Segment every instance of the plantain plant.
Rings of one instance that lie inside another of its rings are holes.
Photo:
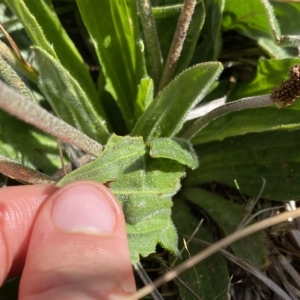
[[[264,180],[264,187],[260,196],[264,199],[282,202],[300,198],[300,188],[297,182],[299,170],[299,117],[300,103],[293,103],[300,94],[300,60],[298,56],[300,19],[300,6],[292,1],[272,2],[265,0],[240,1],[236,0],[151,0],[87,0],[66,1],[50,0],[1,0],[0,4],[3,38],[0,42],[0,116],[0,172],[24,184],[53,183],[60,187],[72,181],[83,179],[95,180],[108,186],[122,204],[125,215],[132,261],[134,265],[157,250],[157,245],[175,256],[179,255],[178,234],[191,234],[199,221],[199,212],[224,235],[234,232],[247,214],[244,208],[245,203],[234,203],[212,189],[215,185],[233,191],[238,183],[242,192],[250,196],[257,196]],[[215,254],[182,277],[202,299],[228,299],[225,292],[230,281],[230,272],[221,254]],[[265,268],[269,253],[267,237],[262,231],[233,244],[230,248],[234,254],[259,270]],[[77,157],[78,168],[67,174],[57,170],[62,167],[56,139],[70,145],[83,157]],[[203,240],[213,243],[214,235],[210,226],[202,226],[196,235]],[[183,288],[178,288],[183,299],[193,299]],[[200,249],[192,243],[189,247],[192,254]]]

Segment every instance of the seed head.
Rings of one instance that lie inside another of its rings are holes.
[[[277,107],[280,108],[293,104],[296,99],[296,98],[300,96],[300,65],[294,65],[291,69],[289,74],[289,78],[282,83],[279,87],[274,88],[270,97]]]

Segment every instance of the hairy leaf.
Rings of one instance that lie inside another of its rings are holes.
[[[17,91],[22,94],[27,98],[30,100],[35,101],[35,97],[34,99],[32,92],[30,90],[21,79],[19,76],[13,69],[3,58],[0,53],[0,78],[1,78],[9,85]]]
[[[34,169],[42,171],[50,175],[56,171],[57,169],[61,167],[61,162],[59,156],[58,148],[56,139],[47,135],[43,132],[30,125],[23,122],[8,114],[1,110],[0,111],[0,155],[7,157]]]
[[[127,136],[123,137],[112,135],[103,151],[96,160],[71,173],[58,182],[57,186],[62,186],[70,182],[80,179],[88,179],[95,180],[101,183],[107,184],[119,200],[124,210],[131,253],[131,257],[133,264],[139,260],[139,255],[146,256],[155,251],[157,243],[174,253],[177,253],[177,235],[172,221],[170,217],[172,204],[171,196],[175,194],[180,187],[180,179],[185,175],[184,167],[175,160],[162,158],[151,158],[144,143],[142,137],[131,137]]]
[[[58,116],[68,123],[94,139],[102,143],[105,143],[108,137],[109,133],[104,120],[100,115],[98,115],[86,93],[79,84],[61,64],[41,48],[35,47],[35,52],[37,57],[37,61],[40,68],[39,86],[41,90],[50,103],[52,107]]]
[[[96,90],[91,78],[87,67],[78,51],[61,24],[51,5],[49,5],[49,1],[23,0],[8,0],[7,3],[16,15],[18,19],[23,25],[28,34],[35,45],[41,48],[54,58],[58,58],[61,63],[71,74],[80,85],[86,87],[86,93],[94,105],[99,105]],[[99,111],[103,116],[103,108]]]
[[[160,92],[140,118],[136,124],[132,132],[132,135],[137,136],[142,135],[146,141],[150,141],[153,139],[160,137],[173,137],[181,128],[187,114],[195,105],[201,101],[212,84],[222,71],[222,65],[217,62],[212,62],[210,63],[203,63],[190,68],[180,74],[167,86]]]
[[[205,21],[202,32],[203,32],[201,41],[195,50],[193,61],[194,64],[199,62],[212,61],[217,59],[220,53],[222,45],[222,37],[221,32],[222,18],[225,4],[226,0],[216,0],[212,1],[208,0],[203,0],[205,7],[205,15],[206,13]]]
[[[194,171],[189,172],[185,184],[191,185],[214,181],[233,186],[236,179],[242,191],[246,194],[257,196],[262,186],[262,176],[266,181],[266,185],[263,192],[262,197],[268,199],[284,201],[300,198],[300,189],[298,184],[300,171],[300,159],[299,150],[300,130],[293,131],[276,131],[265,133],[255,133],[226,139],[221,142],[213,142],[196,147],[196,151],[200,157],[199,163],[202,167]]]
[[[298,3],[290,3],[286,2],[286,3],[273,2],[272,5],[274,8],[276,16],[280,25],[282,35],[278,44],[287,47],[298,47],[300,44],[299,28],[300,24],[299,16],[300,12],[300,8]]]
[[[261,47],[274,58],[285,58],[291,56],[291,51],[283,48],[277,45],[275,40],[274,33],[270,25],[268,12],[270,13],[263,4],[261,0],[255,0],[247,1],[241,5],[239,0],[231,0],[226,2],[223,19],[223,26],[225,30],[235,30],[244,35],[255,40],[259,45]],[[271,17],[275,20],[274,16]]]
[[[288,78],[291,67],[295,64],[300,64],[300,58],[294,57],[295,58],[275,59],[269,59],[267,60],[262,58],[258,60],[258,64],[256,73],[254,78],[250,81],[238,83],[232,92],[229,96],[229,101],[239,99],[245,97],[271,93],[274,87],[279,86],[282,82]]]
[[[283,130],[296,129],[300,127],[299,116],[300,103],[296,102],[291,106],[281,109],[274,107],[259,108],[231,113],[212,122],[195,136],[192,141],[194,145],[208,142],[216,140],[222,140],[228,137],[253,132],[259,132],[275,130]],[[279,86],[283,81],[287,79],[290,69],[295,64],[300,64],[299,58],[277,60],[273,59],[268,60],[260,59],[256,75],[250,82],[239,83],[229,97],[230,100],[235,100],[244,97],[271,93],[274,87]]]
[[[150,141],[148,144],[150,147],[150,156],[154,158],[166,158],[174,160],[193,169],[198,168],[198,159],[192,146],[189,142],[183,139],[177,138],[170,139],[166,138],[161,138]]]

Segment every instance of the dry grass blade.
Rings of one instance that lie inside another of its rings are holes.
[[[33,73],[37,73],[37,72],[22,56],[20,51],[18,47],[9,34],[1,24],[0,25],[0,29],[10,44],[14,52],[17,57],[29,71]]]
[[[154,288],[156,288],[169,281],[175,278],[180,274],[211,255],[239,240],[251,234],[275,225],[286,221],[290,218],[295,218],[300,217],[300,208],[290,212],[286,212],[263,220],[236,232],[228,236],[213,244],[204,250],[185,262],[181,264],[169,272],[154,281],[152,285],[149,285],[141,289],[136,293],[126,297],[123,297],[122,300],[132,300],[139,299],[143,297],[152,292]]]
[[[65,164],[63,168],[55,172],[51,177],[53,180],[58,181],[62,178],[67,174],[71,172],[73,169],[72,163],[67,163],[69,164]],[[90,162],[94,159],[93,157],[87,154],[86,154],[76,160],[77,164],[76,168],[78,168]]]
[[[278,254],[277,259],[278,257],[278,260],[281,265],[293,279],[299,288],[300,288],[300,275],[298,273],[295,269],[282,254]]]
[[[135,271],[136,271],[142,281],[145,285],[150,284],[151,284],[152,281],[147,274],[140,262],[138,262],[133,266]],[[160,294],[156,288],[151,294],[154,300],[163,300],[162,296]]]
[[[220,249],[219,252],[232,262],[240,267],[249,273],[250,273],[265,284],[271,290],[277,295],[283,299],[287,300],[291,300],[291,299],[285,292],[282,288],[281,288],[274,282],[270,279],[262,272],[245,261],[238,257],[223,249]],[[206,246],[210,246],[211,244],[202,240],[195,238],[194,237],[193,242]]]

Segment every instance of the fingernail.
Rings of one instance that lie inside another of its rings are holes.
[[[92,234],[110,235],[113,231],[116,223],[116,217],[111,197],[108,192],[90,184],[80,184],[71,186],[61,191],[53,202],[52,213],[52,221],[55,227],[63,231],[72,232],[78,232]]]

